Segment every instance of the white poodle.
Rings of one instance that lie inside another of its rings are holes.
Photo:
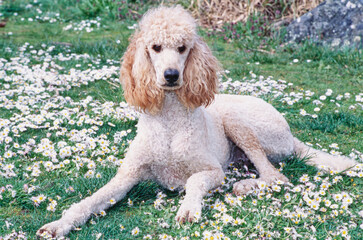
[[[260,178],[244,180],[234,183],[234,194],[245,194],[261,180],[269,184],[277,180],[288,182],[287,178],[278,171],[270,162],[277,162],[294,153],[301,155],[312,154],[308,163],[314,165],[324,165],[336,171],[342,171],[355,165],[355,161],[345,157],[335,157],[308,147],[292,136],[289,126],[281,114],[271,105],[260,99],[248,96],[216,95],[218,83],[217,73],[219,66],[217,61],[204,41],[198,36],[196,23],[192,16],[180,6],[170,8],[162,7],[148,11],[139,24],[139,30],[135,33],[123,58],[121,69],[121,78],[125,97],[128,103],[138,108],[142,113],[138,123],[138,133],[128,150],[123,163],[115,177],[107,184],[91,196],[70,207],[59,220],[45,225],[38,231],[38,235],[48,233],[56,237],[65,235],[74,227],[84,224],[91,215],[111,206],[110,200],[118,201],[124,197],[131,188],[141,181],[152,179],[170,190],[185,186],[186,192],[184,200],[176,215],[176,220],[181,222],[190,221],[201,214],[203,198],[209,190],[220,186],[225,176],[224,171],[233,157],[233,149],[242,149],[259,172]]]

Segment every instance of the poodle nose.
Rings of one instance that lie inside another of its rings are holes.
[[[167,82],[169,83],[167,84],[173,84],[178,80],[179,76],[179,71],[175,69],[167,69],[164,73],[164,77]]]

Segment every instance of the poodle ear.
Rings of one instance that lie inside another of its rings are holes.
[[[128,103],[142,111],[147,111],[150,113],[155,113],[159,111],[162,105],[163,93],[155,84],[156,80],[156,75],[145,45],[141,37],[141,32],[134,35],[124,55],[121,67],[120,78],[123,88],[125,98]]]
[[[220,68],[218,61],[213,55],[211,51],[205,42],[199,37],[198,37],[193,47],[190,51],[188,58],[187,58],[183,75],[183,85],[177,92],[179,98],[183,103],[186,106],[193,109],[202,105],[206,106],[210,104],[214,99],[215,94],[218,92],[218,81],[217,72]]]

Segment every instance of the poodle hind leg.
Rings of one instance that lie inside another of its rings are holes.
[[[226,133],[231,140],[245,153],[249,160],[253,163],[257,170],[259,174],[259,179],[248,179],[242,180],[234,184],[233,190],[236,195],[240,195],[248,193],[249,191],[258,186],[258,182],[262,181],[269,185],[273,184],[276,181],[288,182],[288,179],[275,168],[268,159],[258,139],[252,129],[245,126],[240,122],[230,121],[224,125]]]

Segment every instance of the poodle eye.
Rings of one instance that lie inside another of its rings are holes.
[[[186,48],[187,47],[183,45],[183,46],[177,48],[178,51],[181,55],[184,51],[185,53]]]
[[[152,48],[155,52],[159,53],[161,50],[161,45],[153,45]]]

